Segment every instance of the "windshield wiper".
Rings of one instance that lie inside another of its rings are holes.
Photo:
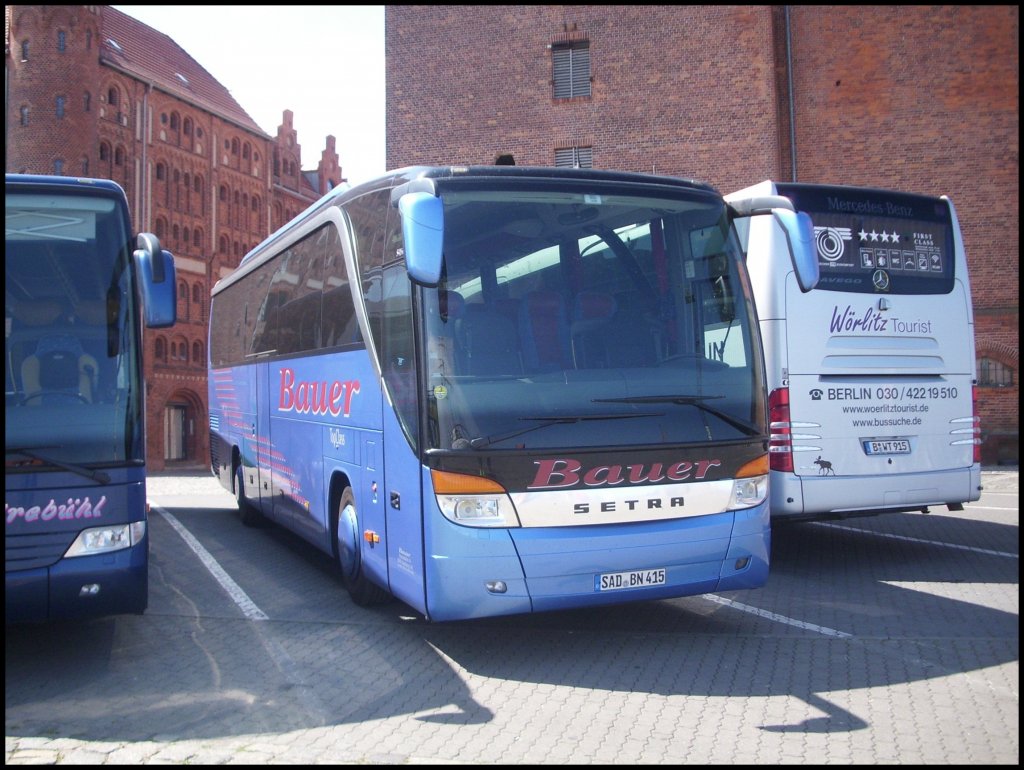
[[[79,465],[60,461],[38,452],[37,449],[50,449],[61,448],[58,446],[46,446],[42,447],[14,447],[6,449],[6,456],[17,454],[66,470],[90,479],[104,485],[110,483],[111,479],[109,475],[103,471],[95,470]]]
[[[571,424],[583,421],[590,421],[645,417],[654,417],[663,416],[665,413],[618,413],[614,414],[588,415],[534,416],[525,416],[517,419],[524,421],[540,421],[540,424],[504,434],[498,434],[473,438],[467,443],[474,449],[485,447],[495,442],[504,440],[555,424]]]
[[[702,396],[682,394],[678,395],[657,395],[602,399],[593,399],[594,402],[619,403],[671,403],[683,405],[692,405],[705,412],[715,416],[748,435],[754,436],[760,434],[760,430],[753,424],[743,421],[704,403],[706,400],[724,398],[720,395]]]

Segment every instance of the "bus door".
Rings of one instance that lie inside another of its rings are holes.
[[[423,510],[421,477],[424,472],[415,449],[418,445],[418,405],[423,399],[418,396],[416,357],[414,352],[411,286],[403,263],[394,263],[383,270],[382,297],[381,363],[387,392],[383,394],[383,434],[384,481],[383,500],[387,531],[387,562],[390,568],[390,590],[395,596],[425,614],[423,535]],[[390,230],[392,241],[400,238],[400,230]]]
[[[394,410],[384,408],[384,478],[386,482],[383,500],[387,529],[387,559],[390,570],[390,590],[395,596],[426,615],[424,587],[423,520],[423,507],[421,477],[425,471],[406,440]]]
[[[276,368],[273,364],[263,361],[256,364],[256,400],[255,427],[253,441],[256,478],[256,489],[247,491],[252,497],[253,502],[258,502],[263,513],[270,518],[276,518],[273,505],[273,483],[272,479],[274,450],[272,439],[270,414],[276,409],[277,395],[271,390],[270,371]]]

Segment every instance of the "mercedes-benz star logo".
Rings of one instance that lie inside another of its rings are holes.
[[[874,288],[878,291],[888,291],[890,286],[890,280],[888,274],[883,270],[877,270],[873,274],[872,281]]]

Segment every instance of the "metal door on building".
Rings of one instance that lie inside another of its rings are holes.
[[[184,405],[168,404],[164,413],[164,459],[168,461],[183,460],[187,457],[186,447],[187,441],[187,407]]]

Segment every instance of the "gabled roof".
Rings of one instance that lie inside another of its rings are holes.
[[[228,90],[168,36],[110,6],[102,6],[101,62],[122,70],[144,82],[152,83],[154,87],[252,131],[263,137],[269,137],[234,99]],[[183,6],[183,13],[192,11]]]

